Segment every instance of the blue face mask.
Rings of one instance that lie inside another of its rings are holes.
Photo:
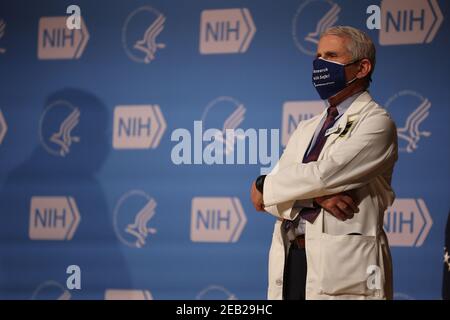
[[[318,93],[323,100],[327,99],[333,96],[339,92],[357,79],[356,77],[348,82],[346,82],[345,75],[345,67],[349,65],[353,64],[359,61],[359,60],[346,64],[342,64],[337,62],[326,60],[322,58],[318,58],[313,61],[313,66],[312,81]]]

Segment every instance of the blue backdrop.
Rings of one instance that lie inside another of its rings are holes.
[[[279,151],[299,121],[319,112],[323,106],[311,83],[311,67],[319,33],[331,25],[350,25],[366,31],[373,39],[377,49],[377,63],[370,91],[376,101],[387,108],[398,125],[400,153],[393,180],[398,201],[387,211],[385,222],[393,253],[396,299],[440,299],[445,221],[450,207],[449,181],[450,175],[448,86],[449,60],[449,2],[444,0],[395,0],[374,1],[314,0],[128,1],[3,0],[0,9],[0,299],[54,299],[152,298],[157,299],[262,299],[266,298],[268,252],[275,218],[255,211],[249,199],[250,184],[268,164],[260,151],[279,140]],[[201,141],[187,153],[176,153],[180,135],[198,141],[193,121],[202,121],[203,131],[209,128],[269,129],[268,143],[260,135],[249,144],[242,164],[210,164],[194,155],[208,144]],[[80,7],[82,18],[80,29],[68,30],[66,8],[73,3]],[[381,29],[368,30],[366,8],[374,3],[380,9]],[[70,265],[79,266],[81,290],[70,287],[78,273],[66,272]]]

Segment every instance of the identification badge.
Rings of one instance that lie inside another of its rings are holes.
[[[334,126],[336,127],[333,127],[329,129],[325,132],[325,136],[328,136],[332,134],[337,133],[341,130],[339,126]]]

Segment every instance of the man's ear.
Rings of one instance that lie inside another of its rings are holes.
[[[357,78],[361,79],[366,77],[371,72],[372,68],[372,66],[370,60],[366,58],[362,59],[359,65],[359,70],[357,74],[356,75]]]

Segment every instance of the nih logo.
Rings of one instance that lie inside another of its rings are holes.
[[[77,228],[81,218],[75,201],[73,197],[56,196],[52,197],[47,197],[35,196],[31,198],[29,229],[29,237],[33,240],[71,240]]]
[[[82,17],[81,18],[81,29],[68,29],[66,25],[67,17],[62,16],[60,17],[41,17],[39,21],[38,40],[38,59],[79,59],[81,56],[86,46],[89,39],[89,33]]]
[[[291,135],[296,129],[300,122],[310,119],[315,116],[319,114],[324,110],[325,106],[323,101],[289,101],[284,103],[283,107],[282,124],[282,145],[285,147],[287,144]]]
[[[249,10],[245,8],[239,9],[203,10],[201,14],[200,45],[199,49],[201,54],[236,53],[242,53],[246,52],[251,42],[256,31],[256,28],[254,24]]]
[[[114,149],[153,149],[157,147],[166,128],[166,123],[164,118],[158,105],[129,105],[125,106],[116,106],[114,113],[114,124],[113,145]]]
[[[191,241],[196,242],[237,242],[243,230],[247,220],[242,207],[240,201],[237,197],[196,197],[192,199],[191,218]]]
[[[443,15],[436,0],[383,0],[381,3],[381,20],[382,24],[379,36],[379,41],[381,45],[394,45],[413,44],[430,43],[436,35],[443,21]]]
[[[105,295],[104,299],[107,300],[153,300],[153,296],[149,290],[124,289],[108,289],[105,291]]]
[[[387,234],[391,246],[418,247],[422,246],[432,226],[433,222],[424,200],[419,198],[420,199],[396,199],[391,207],[386,210],[384,218],[384,228]]]

